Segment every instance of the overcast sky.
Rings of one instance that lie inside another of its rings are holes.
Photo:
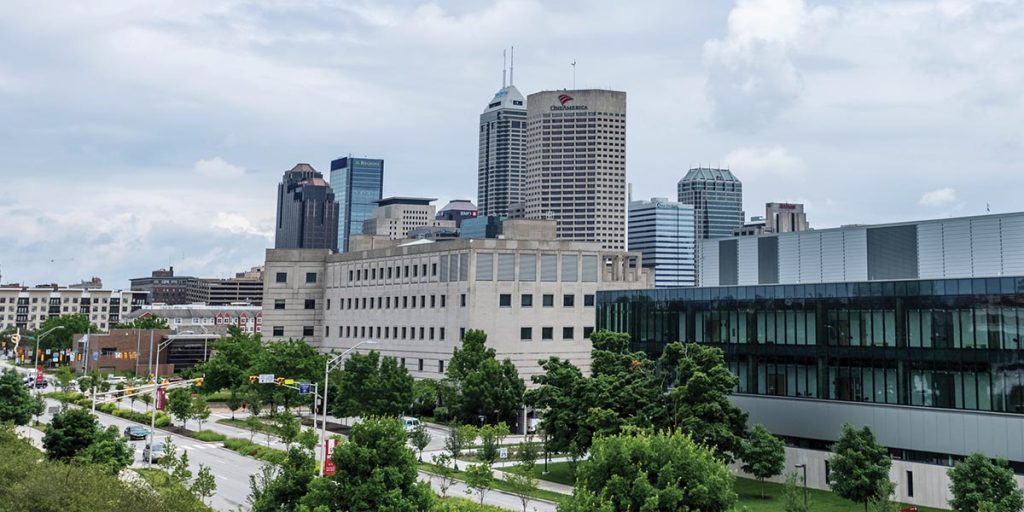
[[[350,153],[386,159],[384,194],[476,199],[477,118],[501,83],[502,48],[516,45],[515,84],[524,92],[571,87],[574,59],[577,86],[620,89],[628,93],[627,170],[635,198],[672,197],[685,169],[699,164],[729,166],[744,183],[746,216],[762,214],[765,201],[805,202],[812,227],[897,221],[1024,209],[1024,1],[861,1],[823,2],[795,0],[533,1],[269,1],[155,0],[88,2],[0,1],[0,258],[3,282],[73,282],[96,275],[110,288],[127,288],[129,279],[172,264],[180,275],[223,276],[260,264],[273,239],[276,185],[284,171],[304,161],[326,174],[331,159]]]

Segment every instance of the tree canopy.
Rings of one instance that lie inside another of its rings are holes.
[[[976,453],[957,463],[948,472],[952,497],[950,505],[954,511],[960,512],[977,511],[1000,512],[1018,512],[1024,508],[1024,494],[1015,481],[1013,471],[1005,460],[994,461],[979,453]]]
[[[763,425],[757,424],[752,430],[748,439],[743,443],[741,457],[744,463],[742,470],[756,477],[762,484],[761,496],[764,497],[763,480],[781,474],[785,467],[785,446],[783,441],[769,432]]]
[[[237,388],[248,382],[248,376],[252,374],[250,370],[262,349],[260,334],[245,334],[235,326],[228,326],[227,336],[220,339],[213,344],[214,355],[205,362],[197,365],[197,370],[204,374],[204,390],[217,391],[215,390]]]
[[[48,318],[44,321],[38,330],[33,333],[32,337],[40,335],[54,329],[54,330],[41,339],[39,346],[40,350],[52,349],[61,350],[72,348],[74,334],[82,334],[88,332],[102,332],[96,325],[91,323],[86,314],[66,314]],[[23,338],[22,343],[27,349],[26,354],[35,348],[33,340],[31,349]],[[63,327],[60,329],[54,328]]]
[[[888,498],[889,488],[885,485],[889,480],[891,460],[885,448],[877,443],[873,432],[866,426],[859,430],[855,429],[850,425],[846,424],[837,442],[833,447],[834,454],[829,460],[831,470],[829,474],[829,484],[835,493],[854,502],[863,504],[866,511],[868,502],[881,498]]]
[[[170,329],[166,319],[153,316],[145,316],[143,317],[136,318],[128,322],[117,323],[114,328],[121,329]]]
[[[87,410],[76,408],[68,408],[54,415],[50,423],[45,427],[45,434],[42,441],[48,458],[52,460],[69,461],[92,444],[96,440],[99,430],[96,418]]]
[[[34,416],[42,413],[44,405],[30,393],[29,389],[22,383],[22,379],[16,371],[4,369],[0,374],[0,423],[12,422],[16,425],[27,425]]]
[[[339,377],[337,390],[333,392],[332,414],[339,416],[397,416],[410,410],[412,406],[414,381],[408,370],[392,357],[382,357],[374,350],[364,355],[355,353],[344,363],[344,370]]]
[[[461,347],[455,348],[447,370],[446,384],[454,390],[450,413],[464,423],[475,424],[482,418],[487,422],[495,424],[502,421],[514,424],[522,407],[525,390],[525,386],[514,364],[508,358],[498,363],[495,350],[486,346],[487,335],[481,330],[469,330],[464,335]]]

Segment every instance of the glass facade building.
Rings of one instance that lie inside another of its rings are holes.
[[[627,232],[628,250],[641,252],[644,266],[652,267],[654,271],[655,287],[694,286],[696,278],[695,265],[694,207],[685,205],[662,198],[653,198],[649,201],[632,201],[629,206],[629,220]]]
[[[350,156],[332,160],[330,175],[331,185],[339,203],[338,236],[337,246],[339,252],[348,252],[349,238],[353,235],[362,234],[363,221],[372,217],[376,202],[382,199],[384,164],[383,159],[354,158]]]
[[[696,235],[697,239],[709,239],[733,236],[734,230],[743,226],[744,220],[744,213],[742,209],[742,182],[727,169],[705,168],[693,168],[677,184],[678,202],[693,206],[695,211]]]
[[[742,394],[1000,413],[1024,414],[1024,277],[983,278],[728,287],[599,292],[597,328],[630,333],[634,349],[658,356],[665,344],[679,340],[710,344],[723,349],[728,366],[740,378],[736,392]]]

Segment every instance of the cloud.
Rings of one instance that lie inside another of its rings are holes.
[[[196,162],[193,168],[193,172],[201,176],[213,178],[236,178],[241,177],[244,173],[244,169],[239,166],[233,165],[218,156],[211,159],[202,159]]]
[[[952,188],[947,187],[945,188],[937,189],[923,194],[919,201],[919,204],[925,206],[940,206],[955,202],[957,200],[956,191]]]
[[[836,16],[833,9],[819,6],[809,9],[802,0],[739,0],[728,16],[728,31],[724,39],[711,39],[704,44],[704,54],[708,73],[704,91],[712,105],[712,123],[726,129],[753,130],[768,124],[796,103],[804,87],[803,79],[794,62],[792,54],[803,48]]]
[[[225,212],[217,212],[215,219],[212,224],[215,229],[224,231],[235,234],[242,234],[258,236],[265,238],[269,243],[273,243],[274,231],[265,227],[260,227],[256,225],[248,218],[242,214]]]
[[[792,176],[802,173],[806,167],[803,160],[789,152],[786,148],[778,146],[770,147],[742,147],[734,149],[722,158],[723,163],[740,176],[747,177],[761,177],[774,175],[779,176]]]

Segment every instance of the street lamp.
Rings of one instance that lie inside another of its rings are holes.
[[[38,368],[39,362],[39,346],[41,339],[55,330],[59,330],[64,328],[64,326],[57,326],[48,330],[40,335],[36,337],[35,354],[35,364]]]
[[[332,358],[325,363],[325,381],[322,394],[323,399],[322,422],[322,426],[320,436],[320,446],[322,451],[322,455],[319,467],[319,472],[320,476],[324,476],[324,469],[326,462],[326,448],[325,444],[326,436],[327,408],[328,401],[327,401],[330,370],[340,364],[344,357],[358,347],[365,344],[377,344],[377,341],[371,340],[364,340],[354,345],[343,352],[339,355]]]
[[[807,482],[807,468],[806,464],[798,464],[793,467],[797,468],[802,469],[803,475],[803,480],[804,508],[805,512],[809,512],[808,505]]]
[[[153,394],[153,405],[151,415],[151,429],[149,433],[149,442],[148,467],[152,467],[152,457],[155,446],[155,419],[157,407],[157,391],[160,387],[159,378],[159,356],[160,350],[167,346],[176,339],[177,335],[170,335],[167,340],[157,344],[153,368],[154,381]],[[153,352],[153,342],[151,338],[150,351],[151,355]]]

